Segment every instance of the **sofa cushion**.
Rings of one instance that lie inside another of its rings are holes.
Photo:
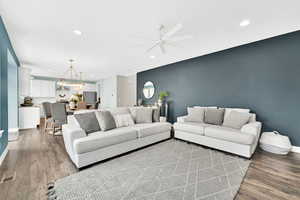
[[[74,116],[76,114],[88,113],[98,111],[95,109],[83,109],[79,110],[75,110],[74,112]]]
[[[223,126],[224,126],[237,129],[241,129],[243,125],[244,125],[249,121],[250,115],[249,113],[243,113],[235,111],[231,111],[229,115],[224,119]]]
[[[99,111],[96,113],[101,129],[101,130],[105,131],[110,130],[116,128],[115,120],[114,119],[111,113],[109,112],[111,111]]]
[[[175,123],[174,126],[175,131],[180,130],[178,131],[183,131],[196,134],[200,135],[204,135],[204,131],[205,127],[211,126],[208,124],[192,122],[181,122],[179,123]]]
[[[205,108],[196,108],[188,107],[187,110],[188,114],[186,120],[189,122],[195,122],[202,123],[204,122]]]
[[[76,119],[74,115],[68,115],[67,118],[68,125],[70,125],[74,127],[79,127],[80,129],[80,125]]]
[[[223,108],[218,109],[212,108],[207,108],[205,111],[205,115],[204,119],[205,123],[217,125],[222,125],[224,116],[225,109]]]
[[[167,132],[171,130],[171,124],[166,122],[153,122],[155,123],[151,123],[135,124],[132,128],[138,131],[138,137],[141,138],[157,134],[164,132]]]
[[[234,111],[244,113],[250,113],[250,109],[236,108],[225,108],[224,119],[228,117],[231,111]]]
[[[113,145],[119,144],[128,141],[135,140],[137,137],[137,131],[129,127],[121,127],[123,128],[119,128],[103,132],[104,131],[95,132],[86,137],[77,139],[74,142],[74,149],[77,154],[87,153],[88,152],[94,151],[98,149],[107,147]]]
[[[134,121],[135,123],[136,121],[136,110],[140,108],[143,108],[141,107],[129,107],[130,113]]]
[[[153,112],[152,108],[140,108],[136,110],[136,123],[152,123]]]
[[[97,119],[95,113],[96,112],[86,112],[88,113],[75,114],[74,116],[77,121],[82,129],[88,134],[99,131],[101,130]]]
[[[253,135],[245,133],[242,133],[241,131],[231,128],[219,126],[211,126],[205,128],[205,136],[206,136],[218,139],[232,142],[240,144],[244,144],[249,145],[253,144],[254,140],[255,139]]]
[[[119,114],[113,115],[116,125],[117,128],[121,127],[132,126],[134,125],[134,122],[132,118],[131,114],[127,113],[128,114]]]

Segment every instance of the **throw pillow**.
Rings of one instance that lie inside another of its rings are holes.
[[[130,126],[134,125],[134,122],[131,115],[129,114],[116,114],[118,115],[113,115],[116,125],[117,128],[122,127]]]
[[[205,109],[209,108],[213,108],[217,109],[219,107],[215,106],[206,106],[208,107],[200,106],[194,106],[194,108],[205,108]]]
[[[136,123],[152,123],[152,117],[153,113],[152,115],[153,112],[151,108],[140,108],[136,110]]]
[[[241,129],[243,125],[244,125],[248,122],[250,118],[250,114],[248,113],[244,113],[235,111],[231,111],[228,117],[224,118],[224,121],[223,126],[224,126],[236,129]]]
[[[113,108],[108,110],[112,115],[125,114],[129,114],[130,112],[129,108],[125,107],[116,107],[118,108]]]
[[[205,112],[205,116],[204,119],[205,123],[216,125],[222,125],[223,122],[225,109],[223,108],[218,109],[214,108],[206,108]]]
[[[136,121],[136,110],[144,107],[131,107],[129,108],[130,112],[130,113],[134,121],[135,123]]]
[[[88,134],[99,131],[101,130],[97,119],[95,113],[96,112],[90,112],[86,113],[76,114],[74,116],[82,129]]]
[[[186,121],[193,122],[197,122],[202,123],[204,122],[205,108],[196,108],[188,107],[187,109],[188,115],[186,119]]]
[[[250,109],[236,108],[225,108],[225,110],[224,119],[228,117],[231,111],[234,111],[244,113],[250,113]]]
[[[153,111],[152,121],[155,122],[159,122],[160,120],[160,109],[158,108],[154,108]]]
[[[101,130],[105,131],[110,130],[116,128],[116,124],[114,119],[112,115],[109,111],[98,111],[97,113],[99,122],[101,129]]]

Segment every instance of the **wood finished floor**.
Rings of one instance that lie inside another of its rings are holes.
[[[21,131],[19,141],[9,143],[9,152],[5,160],[0,168],[0,180],[6,174],[12,174],[16,171],[16,180],[0,184],[0,200],[41,200],[46,199],[46,184],[52,181],[69,175],[78,171],[69,159],[64,147],[62,136],[52,136],[36,130]],[[257,151],[253,157],[253,161],[249,169],[236,199],[243,200],[272,200],[283,199],[287,200],[300,199],[300,154],[292,153],[287,156],[279,156],[260,151]]]

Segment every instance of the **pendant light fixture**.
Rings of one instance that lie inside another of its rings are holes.
[[[63,76],[65,78],[60,79],[57,83],[57,85],[64,87],[77,87],[82,88],[84,85],[84,83],[82,79],[82,72],[81,72],[78,74],[73,65],[74,60],[72,59],[69,60],[70,64],[69,69],[65,72]]]

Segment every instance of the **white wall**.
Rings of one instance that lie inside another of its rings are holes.
[[[101,79],[98,83],[100,87],[101,108],[110,108],[117,107],[117,77],[115,76],[113,77],[108,78],[104,79]]]
[[[11,129],[17,129],[18,127],[18,67],[9,51],[7,51],[8,53],[8,64],[7,71],[8,95],[8,128]]]
[[[120,107],[128,106],[128,84],[127,77],[123,76],[117,76],[117,106]]]
[[[136,105],[137,103],[137,78],[136,74],[132,75],[131,75],[127,77],[128,79],[128,104],[131,105]]]
[[[132,106],[136,104],[136,73],[135,75],[127,76],[119,76],[119,75],[98,81],[97,84],[99,86],[99,90],[101,101],[101,108],[110,108],[126,106]]]

